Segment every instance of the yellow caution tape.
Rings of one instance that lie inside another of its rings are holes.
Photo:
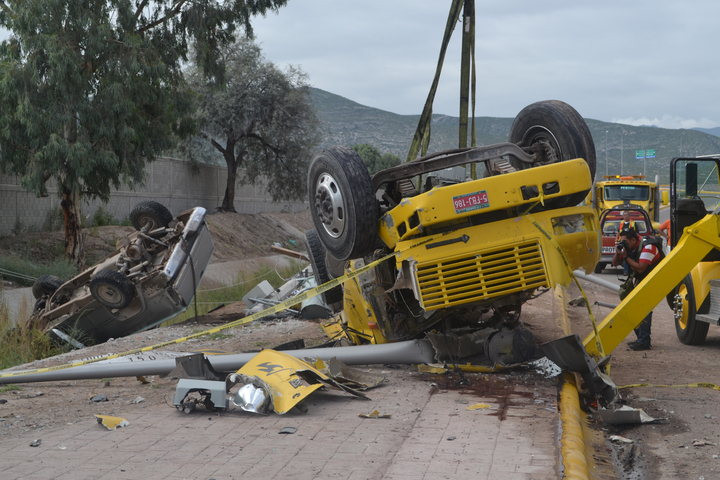
[[[243,325],[267,316],[284,310],[303,301],[307,300],[338,286],[353,278],[362,274],[383,262],[405,251],[423,244],[431,240],[427,239],[404,249],[396,251],[366,265],[350,273],[329,281],[322,285],[304,292],[283,302],[257,313],[229,323],[184,337],[116,354],[103,355],[81,361],[55,366],[4,373],[0,374],[0,378],[4,378],[48,372],[66,369],[98,362],[155,350],[164,347],[181,343],[193,339]],[[443,236],[453,232],[445,232]]]
[[[682,388],[708,388],[713,390],[720,391],[720,386],[712,383],[698,382],[699,383],[694,383],[678,385],[646,384],[648,383],[626,385],[617,387],[618,389],[622,389],[640,387],[651,387]]]

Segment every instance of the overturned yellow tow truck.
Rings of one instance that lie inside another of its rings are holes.
[[[321,151],[313,160],[308,174],[309,196],[315,229],[307,233],[313,266],[320,284],[389,256],[394,256],[347,281],[343,286],[325,293],[325,303],[334,304],[340,320],[335,325],[355,344],[392,342],[412,338],[443,321],[513,327],[519,318],[521,307],[538,289],[569,284],[571,270],[582,268],[590,272],[599,260],[601,240],[596,214],[590,206],[577,206],[590,191],[595,171],[595,149],[588,127],[576,110],[561,101],[542,101],[524,108],[513,121],[508,143],[440,152],[377,173],[371,178],[360,157],[351,148],[335,147]],[[465,172],[477,172],[479,178],[473,178]]]

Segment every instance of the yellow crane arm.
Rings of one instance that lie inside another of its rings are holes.
[[[720,216],[716,211],[686,229],[680,241],[671,252],[603,321],[597,328],[606,355],[613,351],[632,330],[638,326],[648,313],[654,309],[710,251],[715,248],[720,249]],[[583,342],[586,351],[591,355],[596,357],[600,356],[596,346],[594,331]]]

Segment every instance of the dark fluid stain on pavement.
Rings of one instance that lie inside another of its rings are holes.
[[[431,395],[439,392],[451,390],[458,391],[462,395],[471,395],[481,398],[493,398],[500,407],[489,415],[497,416],[501,421],[506,419],[508,409],[512,406],[524,407],[528,402],[513,403],[513,399],[517,397],[534,401],[536,397],[532,389],[520,388],[533,384],[520,376],[494,375],[466,373],[449,372],[445,375],[430,374],[427,378],[436,384],[430,391]]]

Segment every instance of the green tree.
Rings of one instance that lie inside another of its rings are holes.
[[[112,187],[118,188],[122,183],[133,185],[143,180],[144,165],[172,145],[172,138],[194,132],[190,99],[181,68],[192,48],[195,63],[213,84],[222,85],[226,77],[220,50],[234,41],[238,29],[252,34],[250,20],[253,15],[279,10],[288,0],[194,0],[8,0],[0,3],[0,25],[11,32],[11,37],[0,45],[0,171],[20,175],[24,187],[40,196],[47,195],[47,182],[53,178],[58,186],[65,223],[66,257],[82,264],[84,256],[80,220],[80,197],[108,199]]]
[[[389,153],[382,154],[377,148],[369,144],[359,144],[351,147],[359,154],[368,168],[371,176],[380,171],[400,164],[401,160],[399,156]]]
[[[304,198],[306,191],[306,174],[312,151],[320,141],[319,121],[315,112],[305,74],[297,68],[290,67],[284,73],[263,58],[260,48],[250,40],[243,39],[223,51],[228,80],[224,88],[216,88],[196,71],[188,75],[189,83],[201,99],[195,117],[200,134],[189,143],[188,151],[192,160],[206,160],[210,153],[209,144],[222,155],[228,170],[225,194],[220,210],[234,212],[236,182],[253,184],[262,178],[274,200]],[[241,179],[237,178],[238,168],[244,168],[245,174]]]

